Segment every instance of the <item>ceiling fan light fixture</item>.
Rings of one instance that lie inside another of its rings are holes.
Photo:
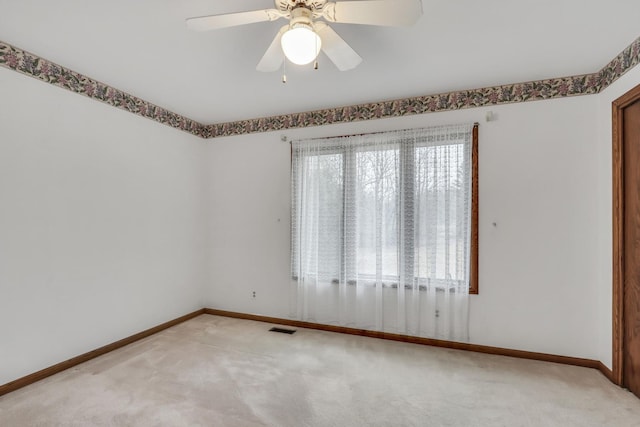
[[[313,61],[318,55],[321,49],[321,39],[310,24],[304,23],[295,23],[282,35],[281,44],[283,51],[287,59],[291,62],[298,65],[306,65]]]
[[[322,49],[330,61],[341,71],[351,70],[360,64],[362,59],[327,23],[359,24],[385,26],[409,26],[415,23],[423,13],[422,0],[274,0],[275,8],[195,17],[187,19],[187,26],[193,30],[206,31],[260,22],[273,21],[282,18],[288,19],[289,23],[280,28],[256,67],[256,71],[271,72],[278,70],[286,60],[296,64],[304,65],[312,62]]]

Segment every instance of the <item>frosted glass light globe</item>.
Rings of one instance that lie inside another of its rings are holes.
[[[292,63],[299,65],[304,65],[309,63],[317,57],[321,48],[321,38],[307,25],[299,25],[285,32],[282,36],[281,41],[281,45],[285,55]]]

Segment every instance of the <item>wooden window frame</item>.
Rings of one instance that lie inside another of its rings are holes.
[[[479,123],[475,122],[472,131],[471,158],[472,175],[471,178],[471,226],[470,259],[469,294],[474,295],[479,295]],[[293,147],[291,144],[290,155],[291,165],[293,161]]]
[[[477,295],[479,292],[479,164],[479,158],[478,154],[479,150],[478,144],[479,136],[479,123],[474,123],[472,134],[471,158],[472,168],[471,223],[470,271],[469,294]]]

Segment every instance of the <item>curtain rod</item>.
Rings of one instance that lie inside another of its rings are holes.
[[[346,138],[360,136],[371,135],[375,135],[392,132],[403,132],[410,131],[418,129],[428,129],[423,127],[416,128],[408,128],[396,130],[381,131],[368,133],[360,133],[356,134],[340,135],[323,137],[307,138],[303,140],[310,141],[324,139],[331,139]],[[295,140],[290,139],[285,135],[281,135],[281,141],[291,143]],[[479,128],[479,123],[474,121],[473,128]],[[457,125],[439,125],[437,126],[431,126],[434,127],[455,126]]]

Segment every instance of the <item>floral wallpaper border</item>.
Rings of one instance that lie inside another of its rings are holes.
[[[322,125],[410,115],[496,105],[558,98],[599,93],[640,62],[640,36],[603,68],[599,72],[577,76],[557,78],[439,94],[313,111],[210,125],[210,137],[218,137]]]
[[[206,126],[188,118],[172,112],[139,98],[54,63],[6,43],[0,42],[0,66],[5,67],[54,85],[88,97],[141,116],[205,138],[209,137],[209,130]]]
[[[205,138],[221,137],[347,122],[351,122],[478,107],[558,98],[599,93],[640,62],[640,36],[597,73],[549,79],[416,97],[268,117],[208,125],[204,125],[188,118],[172,112],[8,44],[0,42],[0,65],[57,86],[190,133]]]
[[[605,89],[629,70],[640,63],[640,37],[635,40],[617,56],[597,73],[600,81],[600,87],[599,92]]]
[[[331,124],[411,115],[503,104],[598,93],[599,89],[599,80],[597,74],[584,75],[469,90],[372,103],[255,119],[210,125],[212,137],[230,136],[243,134]]]

